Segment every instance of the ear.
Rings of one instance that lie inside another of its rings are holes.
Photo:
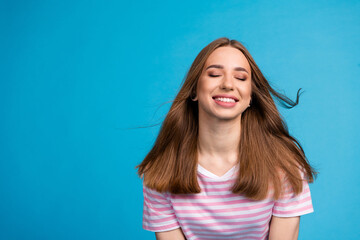
[[[193,101],[197,101],[197,96],[195,92],[194,91],[191,95],[191,100]]]

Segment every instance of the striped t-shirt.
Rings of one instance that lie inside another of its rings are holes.
[[[182,194],[160,193],[143,185],[144,202],[143,211],[143,228],[150,231],[157,232],[169,231],[181,227],[181,228],[187,240],[240,239],[262,240],[268,238],[269,225],[272,215],[279,217],[289,217],[298,216],[313,212],[312,201],[308,184],[304,179],[303,184],[303,191],[298,195],[293,194],[291,186],[288,183],[284,184],[285,192],[280,199],[276,201],[269,197],[260,201],[255,201],[238,194],[233,194],[230,189],[236,179],[238,166],[235,166],[222,176],[220,177],[208,171],[198,164],[198,181],[201,188],[201,193],[193,194]]]

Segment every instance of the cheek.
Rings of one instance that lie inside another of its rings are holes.
[[[246,86],[244,89],[245,95],[250,97],[252,92],[252,89],[251,80]]]
[[[247,88],[249,89],[246,89],[246,96],[250,97],[252,92],[251,93],[251,88]]]
[[[212,82],[207,81],[204,79],[201,80],[200,79],[197,85],[197,91],[198,95],[210,94],[211,92],[214,88],[213,84],[210,83]]]
[[[250,98],[252,92],[251,87],[251,83],[245,83],[247,84],[243,84],[238,87],[240,93],[243,98]]]

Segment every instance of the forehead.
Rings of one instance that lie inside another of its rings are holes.
[[[217,64],[222,65],[226,68],[228,68],[232,69],[237,67],[241,67],[245,68],[250,74],[251,69],[248,61],[245,56],[241,51],[236,48],[228,46],[224,46],[226,47],[220,47],[216,49],[211,53],[206,61],[205,65],[205,69],[207,68],[206,67],[212,64]]]

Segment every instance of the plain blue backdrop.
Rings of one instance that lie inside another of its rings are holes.
[[[0,240],[41,239],[154,239],[154,234],[142,229],[142,205],[143,201],[141,181],[136,174],[135,166],[141,162],[151,148],[160,127],[135,128],[161,123],[171,104],[164,104],[174,98],[187,71],[199,51],[213,40],[224,36],[241,41],[246,46],[273,87],[294,100],[298,89],[304,89],[299,105],[289,110],[278,106],[289,127],[290,133],[300,141],[309,160],[320,173],[315,183],[310,185],[315,212],[301,217],[300,239],[359,239],[360,225],[359,159],[360,75],[360,1],[187,1],[66,1],[1,1],[0,12]]]

